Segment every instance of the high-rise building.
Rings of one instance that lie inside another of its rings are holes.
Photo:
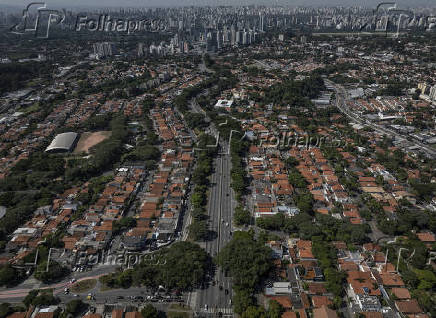
[[[235,25],[232,25],[231,30],[231,43],[233,46],[236,42],[236,30],[234,26]]]
[[[263,14],[261,12],[260,15],[260,24],[259,22],[260,31],[263,32],[265,31],[264,26],[264,22],[265,18]]]
[[[432,101],[436,102],[436,85],[434,85],[434,86],[430,88],[429,97]]]
[[[417,88],[421,90],[421,94],[425,95],[429,94],[430,88],[427,84],[428,83],[419,83]]]
[[[143,57],[147,52],[147,48],[146,48],[144,43],[138,43],[138,47],[137,54],[138,57]]]
[[[249,44],[248,41],[248,34],[246,30],[244,30],[242,36],[242,44],[245,45]]]
[[[222,32],[220,31],[218,31],[216,35],[217,35],[217,48],[218,50],[222,48],[223,36]]]
[[[98,42],[93,45],[94,53],[95,54],[97,58],[103,58],[111,56],[115,54],[116,54],[116,48],[114,43],[110,42]]]
[[[235,43],[238,44],[242,43],[241,42],[241,33],[240,31],[236,31]]]

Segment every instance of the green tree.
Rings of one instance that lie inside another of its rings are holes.
[[[31,305],[34,299],[38,296],[39,292],[39,290],[31,290],[26,296],[23,301],[27,308]]]
[[[247,310],[250,306],[254,305],[254,300],[252,296],[249,291],[245,290],[242,290],[236,289],[233,295],[233,307],[235,312],[240,315]]]
[[[87,308],[87,304],[85,304],[82,300],[78,299],[74,299],[67,303],[65,311],[70,314],[74,316],[76,316],[82,312]]]
[[[11,266],[9,264],[0,268],[0,285],[3,286],[12,286],[16,284],[19,279],[19,275],[17,271]]]
[[[196,241],[199,241],[207,239],[208,235],[208,231],[207,224],[205,220],[197,221],[194,220],[189,227],[189,234],[192,239]]]
[[[159,313],[157,309],[152,305],[151,304],[147,304],[141,311],[143,318],[159,318]]]
[[[251,290],[255,288],[262,278],[268,273],[271,268],[272,252],[270,248],[263,245],[247,235],[236,231],[232,239],[220,252],[217,257],[218,264],[226,271],[228,271],[233,278],[234,285],[239,288]]]
[[[35,275],[34,274],[35,278],[47,284],[50,283],[57,281],[63,278],[68,275],[70,271],[65,267],[64,267],[57,262],[52,260],[51,259],[48,270],[47,272],[47,261],[45,261],[38,265]]]
[[[13,312],[13,308],[11,307],[9,303],[2,303],[0,306],[0,318],[5,318]]]
[[[266,313],[264,308],[259,306],[250,306],[242,313],[241,317],[244,318],[266,318],[268,317]]]
[[[237,226],[245,225],[249,225],[251,222],[251,216],[249,212],[242,207],[240,206],[239,206],[235,208],[234,217],[234,221]]]
[[[276,301],[275,300],[271,300],[269,303],[268,314],[268,318],[281,318],[284,311],[285,311],[282,305]]]

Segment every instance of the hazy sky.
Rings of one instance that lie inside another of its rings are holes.
[[[379,3],[387,0],[50,0],[45,1],[41,0],[0,0],[0,5],[3,4],[15,6],[24,6],[29,3],[39,1],[44,2],[53,7],[60,6],[67,8],[91,6],[96,7],[112,6],[119,7],[151,7],[174,6],[205,5],[229,5],[252,4],[274,4],[296,6],[333,6],[337,5],[354,6],[375,7]],[[397,0],[396,3],[402,7],[417,6],[436,7],[436,0]],[[393,0],[388,0],[393,2]]]

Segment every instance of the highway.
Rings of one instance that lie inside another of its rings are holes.
[[[222,249],[231,238],[233,211],[235,205],[234,196],[230,187],[231,177],[231,157],[227,153],[227,145],[222,142],[222,153],[215,160],[215,170],[211,177],[211,183],[210,194],[208,203],[209,219],[209,228],[212,234],[210,239],[205,244],[205,249],[213,258]],[[217,268],[210,284],[203,289],[200,289],[193,293],[190,304],[194,311],[201,316],[210,315],[215,315],[220,312],[225,316],[233,316],[231,303],[232,291],[232,287],[231,278],[224,275],[220,268]]]
[[[339,110],[353,121],[360,124],[368,126],[379,133],[392,137],[403,142],[407,145],[416,145],[430,157],[435,158],[436,156],[436,150],[414,139],[410,141],[411,137],[406,139],[403,135],[392,130],[382,126],[374,123],[367,119],[361,118],[359,114],[349,109],[346,103],[349,100],[348,95],[344,87],[336,84],[328,80],[325,81],[335,88],[336,96],[336,105]]]
[[[219,154],[214,162],[214,171],[211,178],[210,194],[208,200],[209,229],[212,234],[210,239],[205,242],[204,246],[207,252],[214,258],[231,238],[233,227],[233,211],[236,204],[233,191],[231,188],[231,158],[227,141],[219,140]],[[231,278],[224,275],[220,268],[216,268],[215,273],[211,283],[203,289],[199,289],[188,296],[188,304],[193,310],[195,315],[203,316],[214,315],[221,313],[224,316],[233,316],[232,305],[231,301],[232,295],[232,287]],[[210,119],[194,98],[190,102],[190,106],[194,111],[204,114],[206,121],[210,123],[210,132],[217,138],[219,138],[218,130]]]

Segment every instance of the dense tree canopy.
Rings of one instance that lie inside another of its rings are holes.
[[[205,279],[206,275],[211,265],[211,260],[207,253],[199,245],[189,242],[177,242],[170,247],[159,251],[153,254],[153,259],[149,258],[141,263],[135,266],[134,269],[118,272],[101,277],[99,280],[110,287],[117,287],[128,288],[133,284],[139,286],[145,286],[151,288],[156,288],[160,285],[172,290],[189,290],[200,285]]]
[[[233,283],[236,289],[245,289],[251,291],[255,289],[271,268],[272,253],[270,248],[265,246],[254,239],[251,235],[246,232],[235,232],[232,239],[220,252],[217,257],[217,261],[220,266],[233,277]]]

